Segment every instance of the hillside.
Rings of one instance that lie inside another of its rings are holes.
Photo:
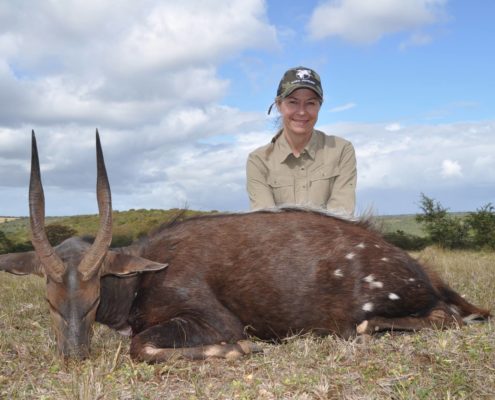
[[[170,221],[183,211],[178,209],[165,210],[153,209],[149,210],[143,209],[125,211],[113,211],[113,246],[119,246],[128,244],[137,238],[145,234],[164,223]],[[401,230],[408,234],[419,236],[425,236],[420,226],[415,220],[414,215],[398,215],[396,216],[382,216],[374,217],[377,226],[383,233],[394,232]],[[58,224],[66,226],[75,230],[79,236],[87,235],[94,236],[98,229],[98,215],[78,215],[63,217],[47,217],[44,225]],[[22,243],[29,242],[29,217],[15,218],[0,217],[4,222],[0,224],[0,229],[9,240],[14,243]],[[181,218],[202,214],[198,211],[187,210]]]

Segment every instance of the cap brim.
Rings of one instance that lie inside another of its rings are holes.
[[[294,87],[290,88],[286,93],[283,93],[281,97],[284,98],[288,96],[294,92],[295,91],[302,88],[306,88],[311,90],[316,93],[318,97],[322,99],[323,97],[322,93],[318,93],[314,86],[307,84],[299,84]]]

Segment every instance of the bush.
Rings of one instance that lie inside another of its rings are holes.
[[[466,217],[466,221],[472,232],[472,237],[473,245],[478,248],[484,248],[495,249],[495,209],[491,203],[484,206],[475,213],[471,213]]]
[[[439,245],[440,247],[452,249],[461,248],[465,248],[469,246],[469,225],[464,223],[462,219],[448,214],[448,209],[442,207],[440,203],[426,196],[422,192],[421,197],[420,207],[423,211],[423,214],[416,214],[416,220],[420,223],[425,224],[425,229],[432,243]]]
[[[408,234],[401,230],[396,230],[398,231],[385,233],[383,236],[385,240],[394,245],[402,249],[410,251],[416,251],[421,250],[428,246],[430,243],[429,239],[422,237],[416,235]]]
[[[126,234],[114,234],[112,238],[111,247],[122,247],[130,245],[133,241],[133,239],[132,235]]]
[[[13,245],[12,241],[8,238],[7,237],[3,231],[0,231],[0,254],[2,254],[12,252]]]
[[[65,240],[77,234],[77,231],[74,229],[61,224],[50,224],[45,227],[45,231],[48,239],[51,245],[55,246],[59,244]]]

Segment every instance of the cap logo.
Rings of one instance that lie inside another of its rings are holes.
[[[311,78],[311,71],[306,69],[300,69],[302,70],[297,70],[296,75],[300,80]]]

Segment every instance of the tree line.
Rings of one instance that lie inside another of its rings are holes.
[[[393,244],[406,250],[420,250],[430,245],[434,245],[448,249],[460,249],[495,250],[495,208],[490,202],[475,211],[462,216],[451,213],[437,201],[421,193],[420,203],[421,213],[416,214],[415,220],[421,225],[425,235],[421,236],[415,235],[399,230],[392,232],[384,233],[384,238]],[[130,210],[126,212],[115,212],[117,224],[121,228],[114,232],[112,247],[118,247],[128,245],[136,238],[142,236],[159,225],[161,221],[169,219],[178,214],[178,210]],[[54,246],[68,238],[82,233],[72,227],[62,223],[51,223],[45,229],[49,242]],[[32,246],[29,240],[15,241],[10,238],[0,229],[0,254],[32,250]],[[195,215],[199,212],[187,211],[188,215]],[[97,216],[93,224],[97,224]],[[138,228],[138,232],[132,232]]]

